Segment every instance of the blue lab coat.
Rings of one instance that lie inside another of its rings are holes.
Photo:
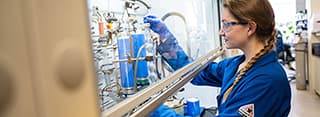
[[[287,116],[290,111],[291,90],[287,79],[286,74],[281,65],[278,63],[276,53],[275,51],[271,51],[265,55],[260,58],[246,73],[244,77],[240,81],[234,88],[229,95],[228,99],[222,104],[223,95],[226,91],[233,83],[238,73],[236,74],[237,68],[242,61],[244,61],[245,57],[244,55],[226,59],[218,63],[213,62],[204,70],[195,77],[191,82],[196,85],[201,85],[221,87],[221,92],[219,96],[217,96],[219,115],[217,115],[222,117],[229,116],[239,116],[238,109],[242,106],[249,104],[254,104],[254,115],[257,117],[283,117]]]
[[[237,56],[232,58],[228,58],[218,63],[214,62],[211,63],[190,82],[195,85],[201,85],[208,86],[221,87],[221,91],[219,96],[217,96],[219,114],[216,116],[221,117],[229,117],[240,116],[238,109],[243,106],[250,104],[254,104],[254,115],[257,117],[283,117],[287,116],[290,110],[291,92],[289,83],[285,72],[277,60],[277,55],[275,51],[272,51],[264,55],[246,72],[244,76],[240,81],[233,89],[229,95],[228,99],[222,103],[223,95],[226,91],[233,83],[238,73],[236,72],[238,67],[240,63],[244,61],[245,57],[244,55]],[[158,49],[172,68],[176,70],[184,66],[192,61],[184,52],[178,44],[175,38],[172,35],[172,38],[168,38],[168,40],[160,45]],[[161,113],[160,110],[156,110],[156,112]],[[202,92],[205,93],[206,91]]]
[[[231,92],[228,98],[225,102],[222,102],[223,95],[233,82],[238,73],[236,72],[240,63],[244,61],[245,57],[244,55],[238,56],[224,60],[218,63],[213,62],[196,76],[191,82],[196,85],[203,85],[221,87],[221,94],[217,97],[219,114],[218,116],[240,116],[238,109],[249,104],[254,110],[254,115],[257,117],[280,117],[287,116],[290,110],[291,90],[285,72],[277,60],[277,55],[275,51],[272,51],[263,56],[248,70],[244,76]],[[179,45],[175,37],[167,28],[163,22],[162,22],[154,16],[148,16],[144,18],[144,23],[151,23],[150,29],[159,34],[161,43],[157,49],[162,56],[174,70],[176,70],[184,66],[192,61],[192,59],[186,55],[182,48]],[[162,116],[171,117],[180,116],[173,111],[161,105],[151,116]],[[277,46],[281,51],[282,45],[280,40]]]

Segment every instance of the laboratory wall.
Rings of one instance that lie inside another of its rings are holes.
[[[296,9],[297,13],[298,11],[302,11],[306,9],[306,1],[308,0],[295,0],[296,2]]]
[[[319,8],[320,1],[318,0],[306,0],[306,8],[308,11],[308,19],[310,20],[309,23],[308,28],[310,29],[309,32],[308,37],[309,35],[308,52],[309,71],[308,73],[309,77],[310,91],[314,93],[316,91],[319,95],[320,93],[320,72],[317,71],[320,69],[320,57],[319,57],[312,55],[312,44],[319,43],[320,43],[319,31],[320,33],[319,26],[320,28],[319,22],[317,24],[317,20],[319,21],[320,19],[320,6]]]

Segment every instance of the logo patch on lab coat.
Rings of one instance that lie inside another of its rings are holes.
[[[243,117],[254,117],[254,104],[249,104],[247,105],[242,106],[238,109],[238,113]]]

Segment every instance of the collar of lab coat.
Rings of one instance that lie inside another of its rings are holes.
[[[266,65],[267,64],[277,61],[276,51],[275,53],[275,51],[271,51],[269,52],[258,59],[254,65],[244,74],[246,75],[252,71],[254,71],[255,68]],[[231,68],[234,64],[235,65],[238,66],[234,68],[237,68],[235,69],[236,71],[238,67],[240,63],[244,61],[245,59],[245,55],[241,55],[237,57],[233,60],[232,64],[233,62],[233,65],[231,66],[230,66]]]

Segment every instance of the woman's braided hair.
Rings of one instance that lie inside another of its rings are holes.
[[[224,94],[223,98],[223,102],[226,100],[233,89],[239,82],[243,77],[248,70],[254,65],[259,58],[267,53],[273,49],[275,41],[276,41],[275,36],[276,36],[275,25],[274,15],[273,10],[268,0],[224,0],[223,6],[228,9],[235,18],[241,22],[249,22],[251,21],[256,23],[257,25],[256,32],[256,36],[259,37],[260,41],[264,42],[265,44],[264,48],[259,51],[255,56],[251,58],[247,64],[240,71],[240,72],[233,83],[227,90]]]

